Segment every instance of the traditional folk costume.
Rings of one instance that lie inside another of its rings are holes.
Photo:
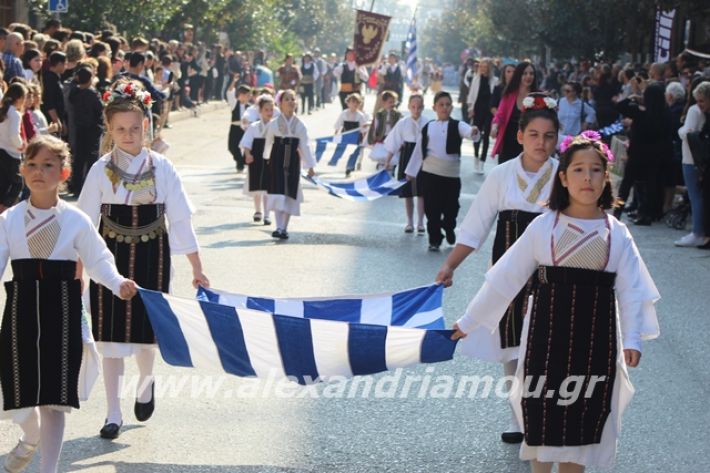
[[[523,167],[521,155],[494,168],[483,183],[461,226],[458,243],[479,250],[487,238],[497,217],[496,233],[492,253],[492,263],[495,264],[523,233],[532,220],[543,212],[549,197],[559,163],[555,158],[549,158],[536,173],[527,172]],[[517,359],[524,314],[526,312],[527,300],[532,288],[533,277],[519,293],[502,318],[498,328],[493,335],[484,328],[480,328],[469,335],[462,344],[462,353],[487,361],[505,362]]]
[[[372,125],[368,132],[368,144],[374,145],[370,153],[370,158],[382,165],[385,161],[387,157],[387,151],[384,142],[388,135],[402,116],[401,112],[394,110],[389,110],[382,109],[375,114]]]
[[[391,163],[394,165],[400,164],[397,170],[397,179],[402,180],[406,179],[406,175],[405,171],[409,163],[418,138],[425,123],[423,116],[416,120],[409,116],[398,121],[384,140],[384,144],[387,152],[393,156]],[[402,198],[422,196],[421,174],[420,172],[415,180],[407,182],[401,189],[399,196]]]
[[[231,109],[231,123],[228,138],[228,144],[229,150],[233,157],[236,163],[237,170],[240,171],[244,169],[245,165],[244,157],[239,145],[242,138],[248,125],[246,113],[250,104],[242,104],[237,97],[237,91],[236,89],[231,93],[227,93],[227,97],[228,103]]]
[[[279,85],[278,90],[286,90],[290,89],[295,90],[298,88],[301,78],[301,73],[299,68],[294,65],[289,66],[283,65],[278,69]]]
[[[354,61],[352,62],[346,61],[336,66],[333,71],[334,76],[340,79],[340,85],[339,96],[343,110],[347,109],[346,98],[352,93],[360,93],[362,84],[367,82],[369,78],[369,75],[366,68],[363,66],[358,67]]]
[[[266,139],[264,157],[269,161],[268,166],[269,180],[267,188],[267,200],[266,211],[276,211],[278,229],[285,230],[279,223],[278,219],[285,217],[279,213],[294,216],[300,216],[300,204],[303,200],[303,194],[300,183],[301,175],[301,168],[306,169],[315,167],[316,163],[309,146],[309,141],[306,127],[299,118],[294,115],[290,119],[283,115],[267,124],[265,135]]]
[[[244,195],[252,197],[266,194],[268,188],[269,178],[267,162],[264,158],[265,138],[265,134],[268,123],[259,120],[248,127],[240,143],[241,148],[250,150],[254,161],[248,165],[248,178],[243,187],[243,191]]]
[[[256,122],[260,120],[260,112],[258,104],[254,103],[248,107],[244,115],[243,120],[251,124]],[[281,113],[276,106],[273,111],[273,118],[278,117]]]
[[[61,200],[51,209],[35,209],[27,199],[0,215],[0,275],[4,272],[6,264],[10,258],[13,275],[12,280],[5,282],[7,296],[0,337],[0,377],[2,405],[0,417],[11,417],[17,422],[21,422],[30,415],[34,406],[47,406],[63,412],[79,407],[79,401],[87,399],[91,388],[98,375],[98,355],[86,320],[83,316],[80,280],[76,279],[76,261],[80,258],[90,277],[105,285],[111,293],[118,294],[125,279],[117,271],[113,256],[85,214]]]
[[[115,257],[120,271],[143,288],[166,292],[170,291],[171,255],[196,253],[199,248],[191,221],[193,208],[185,192],[179,176],[170,161],[161,155],[143,148],[137,156],[132,156],[116,147],[112,152],[99,159],[90,170],[78,202],[79,207],[89,215]],[[120,358],[133,355],[146,348],[155,348],[155,337],[141,298],[137,297],[127,302],[112,296],[102,284],[92,281],[90,286],[92,329],[100,352],[106,358]]]
[[[627,373],[623,349],[641,350],[641,340],[657,338],[659,330],[654,304],[660,297],[627,227],[611,216],[593,220],[572,218],[558,212],[548,212],[534,220],[519,239],[487,273],[484,285],[468,306],[466,313],[457,323],[463,332],[470,333],[480,326],[494,332],[509,306],[534,272],[536,283],[523,325],[518,367],[510,399],[525,436],[520,452],[521,459],[545,462],[571,462],[587,466],[612,467],[621,426],[621,417],[634,392]],[[573,375],[584,384],[577,399],[560,398],[560,385]]]
[[[357,129],[359,130],[357,142],[359,145],[362,141],[363,134],[367,129],[369,121],[369,118],[367,114],[361,111],[352,112],[348,109],[344,109],[340,114],[335,124],[336,133],[343,133]],[[346,172],[349,173],[356,168],[358,159],[361,154],[358,153],[350,157],[350,158],[346,165]]]
[[[397,93],[400,101],[403,96],[404,74],[399,63],[387,64],[381,66],[378,72],[383,78],[384,82],[382,87],[382,91],[391,91]]]
[[[421,174],[421,182],[426,214],[430,248],[437,249],[443,241],[442,229],[446,232],[448,240],[452,245],[455,241],[454,231],[459,208],[459,198],[461,186],[460,174],[462,138],[467,137],[476,141],[481,137],[473,134],[474,129],[466,123],[452,119],[431,121],[424,126],[405,171],[408,176],[417,177]]]
[[[306,113],[306,104],[308,107],[308,113],[309,115],[314,107],[314,89],[316,82],[319,78],[319,72],[314,62],[304,62],[301,67],[301,80],[300,85],[302,89],[302,113]]]

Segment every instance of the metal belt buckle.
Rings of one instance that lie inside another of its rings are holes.
[[[546,275],[546,267],[544,266],[539,266],[538,271],[538,278],[541,282],[546,284],[548,283]]]

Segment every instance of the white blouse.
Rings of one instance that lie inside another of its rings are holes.
[[[459,243],[477,250],[481,248],[488,236],[495,222],[499,212],[506,210],[518,210],[541,213],[546,209],[545,205],[549,198],[553,182],[559,163],[557,159],[551,158],[531,177],[522,166],[521,155],[495,167],[486,178],[460,227]]]
[[[688,144],[687,135],[692,132],[696,132],[702,130],[706,120],[705,114],[700,110],[696,103],[688,109],[684,123],[678,130],[678,134],[682,141],[682,164],[694,164],[694,160]]]
[[[242,149],[252,149],[254,139],[261,138],[265,138],[265,133],[268,123],[264,123],[263,121],[259,120],[259,121],[252,123],[246,130],[239,144]]]
[[[370,120],[367,114],[361,111],[352,112],[352,111],[346,109],[340,113],[336,121],[335,126],[336,132],[340,132],[342,130],[345,121],[356,122],[360,123],[360,131],[364,133],[367,130],[368,124]]]
[[[23,144],[21,132],[21,127],[22,117],[19,111],[12,105],[10,105],[5,119],[0,124],[0,148],[16,159],[21,159],[21,153],[19,150]]]
[[[566,266],[559,251],[553,252],[553,242],[559,243],[564,234],[571,228],[591,236],[596,232],[609,241],[608,253],[604,258],[605,271],[616,273],[615,289],[618,306],[618,316],[623,348],[641,350],[641,341],[657,338],[660,332],[654,304],[661,297],[654,283],[627,227],[615,218],[608,216],[608,228],[606,219],[592,220],[576,219],[561,214],[556,225],[557,212],[548,212],[535,219],[516,242],[486,274],[484,284],[470,303],[464,316],[457,321],[459,327],[466,334],[479,327],[486,327],[492,332],[498,328],[498,324],[511,302],[523,287],[539,265],[553,266],[555,261],[560,265]],[[585,245],[578,245],[581,250]],[[587,250],[587,255],[594,252]]]
[[[283,115],[271,121],[266,128],[265,136],[266,140],[264,155],[264,159],[270,159],[270,155],[273,144],[276,137],[294,137],[299,139],[298,151],[301,161],[301,165],[303,169],[308,169],[316,166],[316,162],[310,149],[308,136],[306,127],[298,117],[294,115],[289,119]]]
[[[154,203],[164,204],[167,218],[169,241],[172,255],[189,254],[199,251],[199,245],[193,228],[191,219],[194,209],[186,193],[179,175],[170,161],[165,157],[150,150],[155,174],[156,195]],[[100,158],[91,168],[87,176],[77,204],[90,218],[94,225],[98,226],[102,204],[125,204],[130,201],[130,192],[122,185],[117,185],[115,190],[111,182],[105,173],[106,164],[110,161],[111,157],[110,153]],[[137,173],[149,155],[149,151],[145,148],[134,158],[128,173]]]
[[[86,214],[60,199],[58,204],[51,209],[37,209],[27,201],[23,201],[0,215],[0,275],[4,273],[8,260],[33,258],[28,241],[37,231],[33,231],[44,222],[50,220],[57,225],[45,226],[48,230],[53,226],[58,232],[45,239],[49,252],[48,260],[66,260],[77,261],[80,257],[84,267],[91,278],[110,289],[117,296],[120,291],[120,286],[126,279],[118,273],[113,255]],[[36,227],[25,222],[39,220]]]
[[[427,150],[422,150],[422,133],[419,134],[411,159],[406,170],[406,174],[415,178],[423,165],[424,157],[425,152],[427,157],[432,156],[441,160],[448,161],[460,161],[461,155],[450,155],[446,153],[446,144],[448,133],[449,120],[433,120],[428,123],[428,141]],[[461,137],[479,141],[481,137],[479,133],[474,134],[474,128],[462,121],[458,121],[458,132]]]
[[[385,139],[384,144],[387,152],[393,155],[397,154],[405,142],[416,143],[418,138],[425,123],[424,118],[420,116],[419,120],[414,120],[410,115],[397,122]]]

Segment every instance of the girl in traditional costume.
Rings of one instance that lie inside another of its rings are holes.
[[[440,283],[451,285],[455,270],[472,252],[481,249],[497,219],[496,232],[492,253],[492,261],[494,265],[522,234],[532,220],[544,211],[558,167],[558,161],[551,157],[555,152],[559,124],[555,110],[556,104],[554,100],[541,94],[532,94],[523,101],[523,110],[519,124],[518,139],[524,151],[517,157],[493,168],[482,185],[461,226],[458,243],[440,269],[436,279]],[[463,353],[487,361],[503,363],[505,376],[512,376],[516,370],[522,325],[527,299],[533,283],[531,279],[512,302],[494,334],[482,327],[470,334],[469,343],[464,344]],[[513,413],[509,427],[500,437],[505,443],[521,443],[522,432]]]
[[[78,201],[79,207],[87,213],[98,229],[115,257],[118,268],[143,288],[169,292],[171,276],[171,256],[185,254],[192,267],[192,285],[209,286],[209,281],[203,273],[198,244],[192,224],[193,209],[177,172],[168,159],[144,146],[149,123],[145,115],[150,112],[151,96],[136,82],[121,81],[104,94],[107,137],[113,144],[111,151],[99,159],[91,168]],[[138,421],[147,421],[151,416],[155,407],[153,370],[157,342],[141,299],[137,297],[128,303],[113,296],[102,283],[92,281],[90,285],[90,300],[93,334],[103,358],[103,372],[108,405],[105,424],[100,433],[103,438],[114,439],[119,436],[123,420],[119,397],[125,357],[135,356],[140,374],[134,411]]]
[[[285,90],[278,93],[276,101],[282,114],[268,124],[265,131],[266,140],[264,156],[269,162],[269,182],[267,192],[266,211],[274,211],[277,228],[272,234],[274,238],[285,240],[289,238],[287,230],[290,217],[300,215],[300,205],[303,200],[303,194],[300,183],[302,167],[308,170],[308,175],[313,176],[316,163],[310,151],[308,135],[305,125],[295,114],[296,106],[296,96],[294,90]]]
[[[659,330],[654,304],[660,297],[630,233],[624,224],[606,213],[613,201],[607,163],[614,157],[597,132],[585,132],[578,137],[566,139],[561,146],[562,154],[549,202],[550,211],[536,218],[517,241],[487,273],[485,283],[455,326],[454,340],[481,327],[494,331],[512,301],[534,273],[535,286],[523,325],[519,359],[510,399],[525,436],[520,452],[521,459],[530,460],[533,473],[549,473],[556,462],[561,473],[582,472],[586,466],[611,468],[614,462],[622,415],[634,392],[626,366],[637,367],[641,357],[641,340],[657,338]]]
[[[409,96],[408,105],[410,115],[398,121],[394,127],[384,140],[384,144],[387,152],[385,163],[386,168],[391,168],[394,163],[398,163],[397,172],[398,181],[406,179],[406,169],[425,121],[422,117],[424,106],[424,100],[421,94],[416,93]],[[414,200],[416,196],[417,212],[417,231],[420,235],[425,233],[424,220],[424,202],[420,174],[416,179],[407,182],[402,188],[399,196],[405,199],[405,206],[407,221],[405,228],[405,233],[414,233],[413,221],[414,215]]]
[[[266,208],[266,195],[269,179],[267,163],[264,158],[265,136],[266,127],[272,119],[274,110],[274,99],[269,95],[263,95],[256,99],[260,114],[260,119],[248,127],[239,145],[244,151],[246,163],[248,167],[248,177],[243,187],[244,194],[253,197],[255,212],[253,216],[254,222],[259,223],[263,220],[264,225],[270,225],[271,221],[267,210],[263,215],[261,210]]]
[[[83,311],[81,292],[82,284],[77,274],[77,261],[80,257],[90,277],[104,285],[113,295],[129,300],[136,292],[136,285],[119,274],[113,256],[87,216],[81,211],[59,199],[59,188],[70,175],[68,146],[59,139],[47,135],[38,137],[27,146],[20,170],[31,196],[0,215],[0,275],[10,259],[13,276],[5,285],[7,296],[0,337],[0,376],[2,407],[0,417],[10,417],[22,427],[23,434],[17,445],[5,458],[5,472],[19,472],[26,469],[39,445],[41,452],[39,472],[53,473],[57,471],[62,445],[66,413],[79,408],[79,400],[85,400],[98,374],[98,356]]]
[[[359,146],[368,129],[370,120],[367,114],[361,110],[363,102],[363,99],[359,93],[351,93],[345,100],[347,108],[342,111],[338,117],[335,124],[335,135],[350,132],[358,134],[357,143]],[[346,178],[356,169],[360,153],[351,154],[346,165]],[[352,130],[360,130],[357,132]]]

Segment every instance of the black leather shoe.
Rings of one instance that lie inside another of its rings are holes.
[[[146,403],[141,403],[136,400],[134,407],[134,412],[135,416],[138,421],[143,422],[147,421],[152,415],[154,411],[155,406],[154,385],[154,381],[151,385],[151,400]]]
[[[522,443],[524,437],[523,433],[519,432],[505,432],[501,434],[501,439],[504,443],[513,444],[517,444]]]
[[[445,231],[446,236],[446,240],[450,245],[454,245],[456,242],[456,237],[455,233],[453,229],[449,230]]]
[[[105,423],[105,425],[101,428],[100,433],[101,438],[113,440],[119,437],[122,425],[122,421],[121,424],[109,423]]]

